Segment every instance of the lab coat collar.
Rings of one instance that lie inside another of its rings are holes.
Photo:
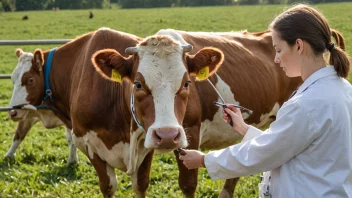
[[[336,70],[335,72],[334,66],[327,66],[321,69],[320,69],[307,78],[304,82],[299,88],[297,91],[296,95],[297,95],[305,91],[309,86],[313,84],[318,80],[325,77],[332,75],[336,75]]]

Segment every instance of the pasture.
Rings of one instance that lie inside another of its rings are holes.
[[[15,39],[53,39],[64,38],[71,39],[77,36],[102,27],[106,27],[134,34],[142,37],[151,35],[163,28],[171,28],[189,31],[236,31],[246,29],[251,32],[264,31],[275,16],[283,10],[284,6],[240,6],[236,7],[175,8],[122,10],[118,9],[102,10],[93,10],[94,16],[93,20],[88,18],[90,10],[62,10],[58,12],[48,11],[4,13],[0,13],[0,40]],[[68,149],[64,127],[48,130],[38,124],[29,133],[17,151],[16,159],[8,159],[0,158],[0,197],[101,197],[97,177],[94,169],[83,154],[79,152],[79,164],[67,166],[66,161],[68,154]],[[178,171],[174,154],[154,154],[150,183],[147,193],[147,197],[183,197],[178,185]],[[352,3],[335,3],[315,6],[323,12],[328,19],[332,27],[340,31],[345,38],[347,51],[351,54],[352,32],[352,12]],[[30,46],[0,46],[0,74],[10,74],[17,63],[15,52],[17,47],[32,52],[37,48],[50,49],[57,45],[44,45],[40,46],[28,45]],[[205,170],[199,170],[197,197],[216,197],[221,190],[223,181],[212,181]],[[5,154],[10,146],[15,129],[17,123],[9,120],[6,112],[0,112],[0,156]],[[247,198],[252,197],[258,197],[257,186],[259,179],[258,175],[241,178],[235,190],[235,197]],[[114,196],[118,197],[133,197],[130,179],[125,173],[116,170],[118,181],[118,190]],[[12,86],[11,80],[0,80],[0,106],[7,106],[11,98]],[[28,20],[21,20],[24,15],[29,16]]]

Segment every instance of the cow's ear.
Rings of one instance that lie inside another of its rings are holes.
[[[21,48],[17,48],[16,51],[16,55],[18,58],[24,53],[22,49]]]
[[[127,58],[124,57],[114,49],[103,49],[105,50],[100,50],[94,53],[92,57],[92,62],[96,70],[105,78],[109,80],[117,82],[121,82],[123,78],[126,78],[131,79],[131,75],[133,66],[133,57],[131,56]]]
[[[42,70],[43,72],[44,60],[44,55],[42,50],[40,49],[36,49],[34,53],[34,65],[35,63],[34,67],[35,69],[41,72]]]
[[[206,47],[197,52],[195,55],[188,55],[186,58],[187,65],[188,69],[188,71],[191,75],[195,75],[197,80],[199,81],[206,80],[207,78],[215,73],[222,63],[224,59],[224,55],[222,51],[216,48],[208,47]]]

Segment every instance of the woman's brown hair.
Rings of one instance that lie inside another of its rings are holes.
[[[301,39],[309,43],[316,55],[322,54],[327,50],[331,51],[329,64],[333,65],[339,77],[347,78],[350,67],[350,61],[348,56],[345,51],[345,45],[343,36],[337,31],[330,28],[324,16],[315,9],[306,4],[300,4],[290,8],[276,17],[269,27],[271,29],[278,33],[281,39],[286,41],[288,45],[293,46],[297,39]],[[332,36],[336,41],[337,46],[330,40]]]

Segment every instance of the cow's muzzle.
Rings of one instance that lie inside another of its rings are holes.
[[[152,137],[156,144],[158,148],[173,149],[177,147],[180,142],[180,138],[181,134],[179,129],[175,128],[159,128],[155,130],[153,130]]]
[[[27,117],[28,111],[14,109],[8,112],[8,117],[13,121],[19,121],[25,119],[26,115]]]

